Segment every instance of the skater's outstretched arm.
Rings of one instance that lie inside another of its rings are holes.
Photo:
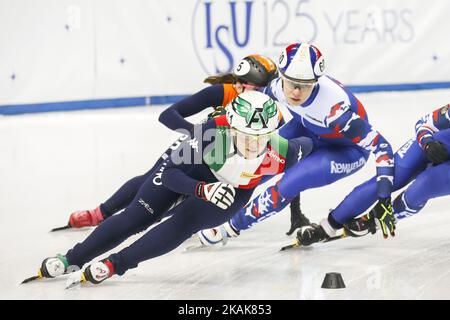
[[[193,124],[184,119],[198,113],[209,107],[224,107],[239,94],[245,91],[258,89],[262,90],[269,82],[278,76],[277,68],[271,59],[261,55],[253,54],[242,58],[230,74],[220,74],[206,78],[204,82],[213,85],[204,89],[195,94],[176,103],[164,111],[160,116],[159,121],[168,127],[173,130],[184,129],[192,133],[193,128]]]
[[[172,130],[183,129],[188,130],[191,134],[195,125],[185,119],[185,118],[198,113],[210,107],[215,107],[223,105],[226,92],[233,90],[232,85],[223,85],[220,84],[211,86],[205,88],[195,94],[184,99],[174,104],[161,113],[159,117],[159,121]]]

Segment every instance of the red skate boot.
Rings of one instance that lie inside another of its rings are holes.
[[[79,228],[91,226],[96,226],[101,223],[104,219],[104,218],[99,205],[99,207],[96,208],[92,210],[88,210],[78,211],[74,212],[70,215],[69,224],[72,228]]]

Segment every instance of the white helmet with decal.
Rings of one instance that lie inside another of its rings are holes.
[[[291,81],[298,82],[314,83],[324,74],[325,66],[324,57],[318,48],[307,43],[302,42],[300,43],[294,43],[288,46],[281,52],[278,64],[278,68],[282,76]]]
[[[280,123],[282,117],[277,103],[267,95],[258,91],[251,90],[253,91],[245,91],[232,100],[226,107],[227,112],[226,114],[227,120],[231,127],[243,133],[254,135],[263,135],[271,133],[277,129]]]

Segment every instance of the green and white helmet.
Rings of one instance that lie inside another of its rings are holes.
[[[258,91],[252,90],[250,91],[245,91],[232,100],[226,107],[227,112],[226,115],[227,120],[231,127],[241,132],[254,135],[261,135],[270,133],[274,131],[278,128],[281,118],[281,114],[276,102],[267,95]]]

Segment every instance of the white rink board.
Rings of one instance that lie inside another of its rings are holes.
[[[226,247],[193,252],[185,252],[186,243],[167,255],[145,262],[122,277],[115,277],[98,286],[90,286],[73,290],[64,290],[65,279],[38,282],[20,286],[23,279],[35,273],[43,258],[59,252],[63,253],[78,241],[86,237],[89,231],[79,230],[51,234],[47,230],[66,223],[69,213],[74,210],[95,207],[129,178],[145,172],[168,144],[178,136],[156,122],[161,108],[150,107],[110,110],[0,117],[0,168],[0,242],[0,299],[249,299],[450,299],[450,279],[447,272],[450,259],[450,223],[448,197],[431,201],[420,215],[400,222],[396,239],[387,241],[378,234],[376,238],[350,239],[282,253],[278,249],[290,241],[285,234],[289,226],[288,210],[266,220],[230,242]],[[368,94],[358,96],[366,107],[372,123],[397,148],[414,134],[414,123],[421,116],[449,102],[450,90]],[[319,221],[355,186],[374,174],[374,169],[372,156],[366,167],[357,174],[327,187],[307,191],[302,195],[304,212],[314,221]],[[326,272],[341,272],[348,288],[340,290],[325,290],[320,287]]]
[[[231,70],[244,56],[254,53],[263,54],[277,60],[282,49],[292,42],[304,41],[316,44],[325,56],[327,73],[347,85],[405,84],[431,82],[449,82],[449,68],[450,49],[445,21],[450,14],[450,2],[446,0],[342,0],[338,1],[322,0],[174,0],[170,1],[152,0],[38,0],[1,0],[0,8],[0,105],[21,104],[145,96],[190,94],[198,90],[198,85],[206,76]]]

